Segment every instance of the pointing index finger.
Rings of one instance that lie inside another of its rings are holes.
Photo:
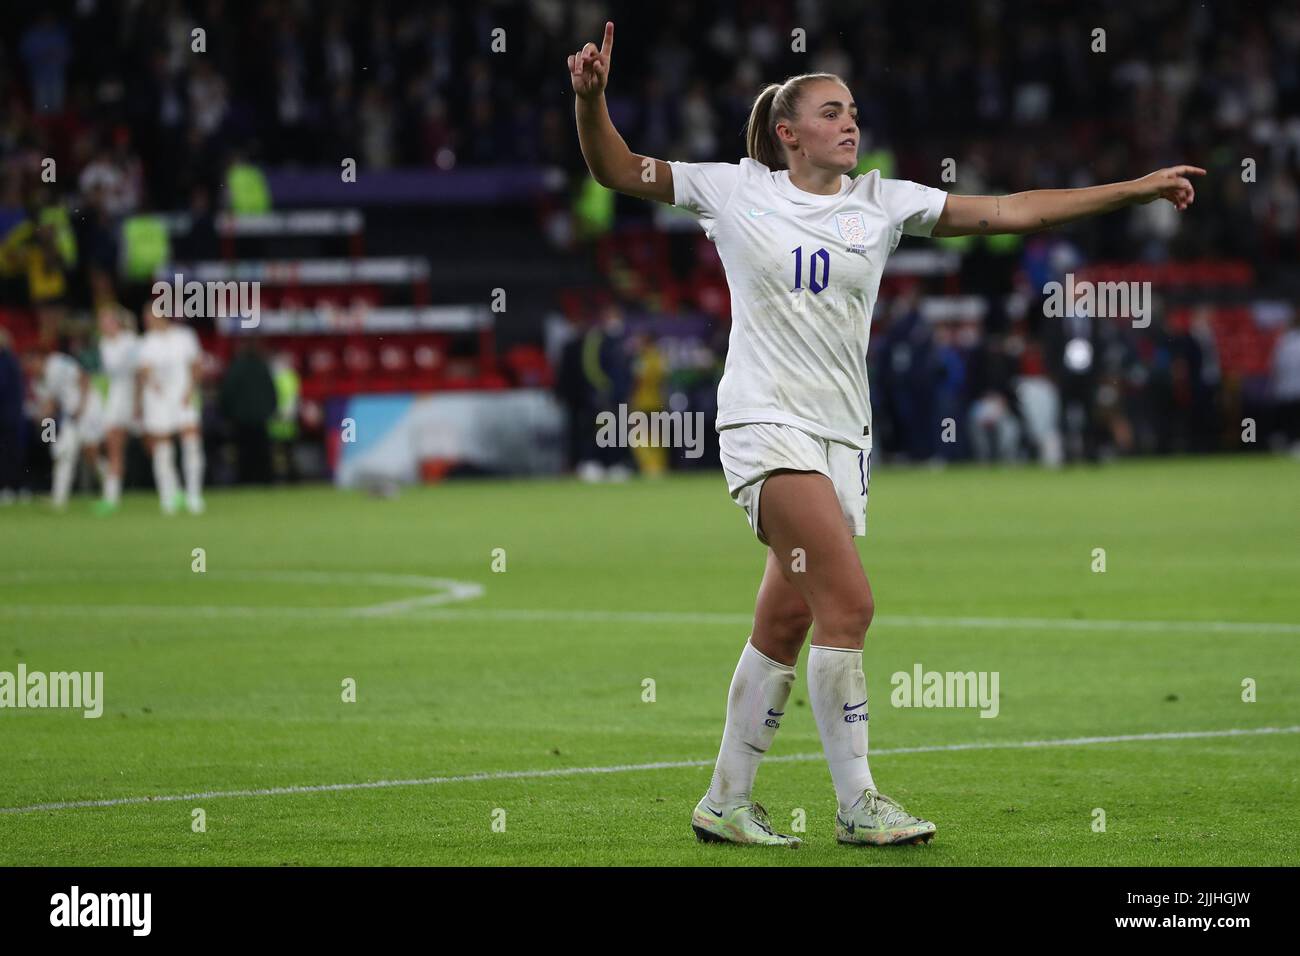
[[[604,34],[601,50],[602,57],[607,57],[612,53],[614,26],[612,21],[607,21]]]
[[[1176,174],[1185,176],[1188,175],[1206,175],[1206,170],[1202,168],[1188,165],[1180,165],[1174,169]]]

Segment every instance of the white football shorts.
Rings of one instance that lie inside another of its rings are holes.
[[[153,436],[163,436],[176,434],[185,429],[197,427],[199,423],[198,409],[193,402],[184,402],[166,395],[151,394],[150,390],[146,388],[141,400],[143,429],[146,434]]]
[[[755,423],[729,427],[719,431],[720,459],[732,498],[745,511],[752,529],[761,543],[769,544],[761,529],[758,510],[762,486],[768,475],[777,470],[812,471],[826,475],[832,483],[848,527],[853,536],[865,536],[871,453],[843,443],[820,438],[793,426],[773,423]]]
[[[110,385],[105,402],[105,424],[107,429],[128,429],[132,427],[135,417],[134,413],[135,397],[133,393],[133,383],[125,383],[125,385]]]

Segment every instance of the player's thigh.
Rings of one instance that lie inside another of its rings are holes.
[[[190,403],[185,403],[174,410],[174,429],[182,438],[200,435],[200,421],[197,407]]]
[[[788,581],[783,573],[780,562],[773,551],[768,548],[764,573],[757,595],[753,636],[753,642],[758,649],[784,663],[792,663],[797,656],[813,620],[812,610],[798,589]],[[768,647],[774,648],[778,653],[769,653]]]
[[[164,436],[169,437],[176,432],[176,413],[171,404],[161,397],[157,397],[146,394],[142,407],[141,423],[144,433],[150,437],[156,443],[161,440]]]
[[[870,586],[844,515],[843,506],[829,477],[817,472],[777,472],[767,477],[761,490],[760,515],[763,530],[786,581],[798,591],[812,611],[819,635],[836,638],[865,633],[875,608]]]

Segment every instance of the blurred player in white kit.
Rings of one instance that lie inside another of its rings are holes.
[[[103,478],[98,451],[104,428],[102,398],[91,383],[89,375],[72,356],[37,345],[27,356],[28,372],[34,384],[33,392],[38,404],[37,417],[57,419],[50,435],[53,470],[51,504],[61,511],[67,504],[76,470],[78,451],[82,451],[88,464]]]
[[[139,428],[136,375],[140,337],[135,330],[131,313],[114,302],[99,307],[97,315],[100,334],[99,347],[101,367],[109,382],[104,407],[104,441],[107,463],[103,477],[103,499],[99,507],[100,513],[110,513],[116,510],[120,502],[124,470],[125,450],[129,430]]]
[[[145,333],[142,337],[138,357],[138,368],[143,431],[152,459],[154,475],[163,514],[175,514],[182,500],[192,515],[203,512],[202,486],[204,458],[195,390],[199,379],[202,353],[198,337],[191,328],[156,314],[151,302],[143,310]],[[182,494],[177,475],[173,438],[180,436],[184,490]]]

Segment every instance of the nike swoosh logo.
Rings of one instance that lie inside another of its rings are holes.
[[[866,705],[867,701],[865,699],[863,702],[857,705],[844,705],[843,708],[845,712],[857,709]]]
[[[776,712],[770,708],[767,712],[769,716],[776,717],[784,716],[784,712]]]
[[[749,215],[755,218],[770,214],[772,210],[761,211],[753,207],[749,211]]]
[[[716,817],[720,818],[724,815],[721,811],[717,811],[706,805],[706,810],[715,815]]]

